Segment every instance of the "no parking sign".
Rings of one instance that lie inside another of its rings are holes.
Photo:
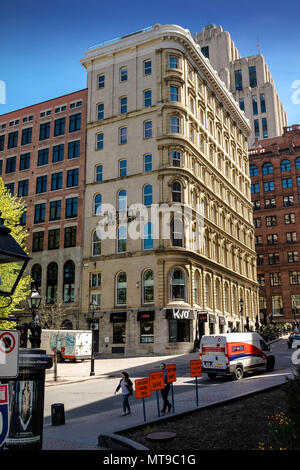
[[[5,440],[8,434],[9,424],[8,416],[9,418],[8,409],[8,385],[6,384],[4,385],[0,385],[0,447],[1,447]]]
[[[18,376],[19,370],[19,332],[14,330],[10,330],[6,331],[4,330],[0,330],[0,378],[14,378]]]

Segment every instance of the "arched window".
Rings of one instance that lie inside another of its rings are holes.
[[[172,202],[182,202],[182,186],[180,182],[176,181],[175,180],[172,184]]]
[[[258,176],[258,169],[256,165],[250,165],[250,177],[254,176]]]
[[[185,301],[186,299],[186,278],[185,274],[182,269],[176,269],[172,271],[171,276],[171,300],[179,301],[180,300]]]
[[[151,206],[152,204],[152,185],[146,185],[143,189],[143,195],[144,205],[147,206]]]
[[[118,196],[118,209],[119,211],[123,211],[127,210],[127,194],[125,190],[120,190]]]
[[[144,250],[151,249],[153,249],[153,231],[152,224],[153,223],[149,222],[144,226],[144,238],[143,242]]]
[[[145,270],[143,274],[142,283],[143,281],[142,292],[143,297],[142,300],[143,304],[150,303],[154,303],[154,275],[152,270]]]
[[[125,272],[122,272],[117,275],[116,282],[116,304],[119,305],[126,305],[127,297],[127,277]]]
[[[210,308],[212,307],[211,296],[211,280],[209,275],[207,275],[205,281],[205,296],[206,306]]]
[[[92,254],[93,256],[97,256],[101,255],[101,239],[99,231],[96,230],[93,234],[92,245]]]
[[[75,265],[73,261],[69,260],[64,264],[63,281],[63,296],[64,302],[74,302],[75,282]]]
[[[101,215],[102,197],[102,195],[100,194],[98,194],[94,196],[94,206],[93,211],[94,209],[94,215]]]
[[[47,277],[46,298],[46,303],[53,303],[57,302],[57,294],[58,272],[58,267],[57,263],[53,262],[48,265],[47,270]]]
[[[287,159],[281,161],[281,171],[283,172],[292,170],[291,169],[291,165],[289,160]]]
[[[273,174],[273,166],[272,164],[268,162],[269,163],[265,163],[262,168],[263,172],[263,175]]]
[[[172,222],[172,245],[175,246],[183,247],[184,245],[184,241],[183,224],[182,220],[178,219],[174,219]]]
[[[32,268],[31,272],[31,276],[33,280],[32,284],[31,285],[32,289],[34,286],[39,292],[40,293],[42,277],[42,269],[41,265],[37,264],[35,264]]]

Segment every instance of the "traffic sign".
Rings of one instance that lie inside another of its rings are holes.
[[[18,376],[19,370],[19,332],[12,330],[0,330],[0,378],[14,378]]]
[[[201,360],[191,360],[190,363],[190,376],[193,377],[198,377],[202,376],[202,364]]]
[[[6,384],[4,385],[0,385],[0,447],[1,447],[5,440],[8,434],[9,426],[8,399],[8,385]]]
[[[166,366],[167,374],[167,381],[168,383],[175,382],[176,380],[176,364],[169,364]]]
[[[161,371],[157,372],[149,373],[150,389],[152,391],[154,391],[164,389],[165,385],[164,380],[164,373]]]
[[[149,397],[151,396],[150,385],[150,383],[149,378],[142,378],[144,379],[139,379],[135,380],[135,389],[136,397],[137,399]]]

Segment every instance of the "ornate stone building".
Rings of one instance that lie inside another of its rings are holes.
[[[251,131],[248,120],[188,32],[179,26],[158,24],[150,28],[89,49],[81,61],[87,71],[88,98],[86,182],[84,218],[84,241],[82,287],[82,321],[90,323],[94,309],[99,335],[99,351],[103,354],[141,355],[182,353],[190,351],[203,333],[215,333],[235,329],[254,329],[258,312],[256,272],[256,254],[254,248],[247,139]],[[153,207],[188,208],[188,215],[171,215],[166,227],[170,228],[170,236],[163,236],[164,224],[160,213],[158,230],[153,219]],[[116,214],[99,230],[100,212],[108,203],[116,208]],[[143,216],[131,213],[129,209],[133,204],[144,204],[146,212]],[[132,228],[138,221],[142,237],[135,237]],[[196,231],[197,219],[203,222],[202,230]]]

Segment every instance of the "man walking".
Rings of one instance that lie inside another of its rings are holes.
[[[164,376],[164,380],[165,386],[162,390],[161,388],[161,393],[163,401],[163,407],[161,411],[162,415],[163,414],[165,413],[167,408],[169,413],[171,409],[171,405],[169,401],[168,400],[168,395],[170,388],[170,383],[167,382],[167,374],[166,365],[165,363],[161,363],[161,371],[162,369]]]

